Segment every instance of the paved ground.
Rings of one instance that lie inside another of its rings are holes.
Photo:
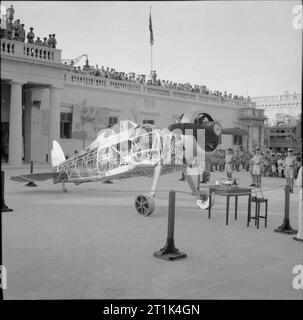
[[[5,299],[86,299],[90,298],[105,299],[167,298],[190,299],[303,299],[303,291],[292,289],[293,267],[298,264],[303,264],[303,244],[293,240],[291,236],[277,233],[272,230],[283,222],[284,198],[284,180],[277,178],[263,178],[264,189],[276,188],[265,193],[269,200],[269,226],[265,228],[262,220],[260,230],[253,225],[246,227],[247,209],[247,198],[239,198],[239,218],[235,221],[231,216],[229,225],[225,226],[225,199],[217,196],[213,211],[213,217],[209,220],[206,211],[199,211],[190,195],[177,193],[175,231],[175,242],[178,249],[187,253],[188,258],[177,261],[165,261],[153,257],[153,252],[164,246],[166,240],[167,222],[168,192],[159,192],[155,212],[149,217],[138,216],[134,208],[134,197],[140,192],[149,188],[152,179],[138,178],[116,182],[112,185],[93,183],[78,186],[68,185],[69,193],[61,193],[61,185],[55,185],[50,181],[40,183],[38,188],[26,188],[23,184],[10,181],[8,176],[29,172],[28,167],[17,169],[4,167],[6,175],[6,204],[15,210],[11,213],[3,213],[3,262],[8,272],[8,287],[4,293]],[[160,190],[174,189],[188,191],[186,183],[178,181],[179,173],[161,177]],[[297,228],[298,189],[291,196],[291,209],[290,220],[293,228]],[[236,174],[240,179],[241,187],[250,184],[250,177],[245,171]],[[219,177],[216,172],[211,178],[214,182]],[[43,172],[45,168],[39,168],[34,172]]]

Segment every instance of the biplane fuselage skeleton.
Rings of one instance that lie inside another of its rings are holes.
[[[168,129],[158,129],[148,124],[138,125],[130,121],[121,121],[120,125],[116,125],[112,128],[104,129],[99,132],[96,140],[80,152],[67,159],[57,141],[53,141],[53,147],[51,151],[52,167],[52,172],[33,174],[11,177],[13,181],[25,182],[52,179],[54,183],[62,183],[62,190],[66,191],[65,183],[74,183],[78,185],[82,183],[130,178],[138,176],[154,177],[150,192],[136,196],[135,205],[137,211],[144,216],[150,215],[154,210],[154,199],[160,175],[167,174],[182,170],[192,193],[196,198],[198,206],[202,209],[207,209],[209,205],[207,194],[197,190],[195,174],[201,174],[205,167],[205,159],[210,156],[217,146],[222,132],[221,126],[208,115],[201,113],[202,124],[193,120],[193,113],[183,114],[179,125],[173,125]],[[197,133],[197,128],[202,130],[203,139],[198,142]],[[194,135],[192,131],[188,134],[184,130],[184,126],[196,130]]]

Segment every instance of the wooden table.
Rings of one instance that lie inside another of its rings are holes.
[[[212,195],[213,193],[220,196],[226,196],[226,225],[228,225],[229,213],[229,209],[230,197],[235,197],[235,220],[237,220],[238,198],[238,196],[248,196],[248,217],[250,217],[251,213],[251,188],[244,188],[215,185],[209,187],[209,203],[211,204],[212,200]],[[211,205],[209,207],[208,217],[210,220],[211,214]]]

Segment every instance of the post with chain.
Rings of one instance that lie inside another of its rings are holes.
[[[174,234],[175,212],[175,203],[176,193],[173,189],[169,193],[169,197],[168,218],[167,239],[166,244],[164,247],[159,250],[161,251],[154,252],[154,256],[165,260],[174,260],[182,258],[184,258],[187,256],[185,253],[181,252],[175,247],[174,238]]]
[[[284,189],[285,191],[285,196],[284,215],[284,219],[282,225],[276,228],[274,231],[277,232],[288,234],[294,234],[298,232],[292,228],[290,224],[289,218],[290,196],[290,188],[291,188],[289,184],[287,184]]]

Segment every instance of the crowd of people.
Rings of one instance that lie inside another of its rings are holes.
[[[57,42],[56,37],[55,39],[55,34],[49,34],[49,38],[45,37],[44,36],[43,41],[38,36],[35,40],[34,28],[31,26],[29,31],[26,35],[26,31],[24,28],[25,25],[20,23],[20,19],[14,20],[14,13],[15,11],[12,4],[6,11],[6,16],[2,22],[1,20],[1,38],[18,41],[25,42],[27,39],[27,43],[32,44],[44,46],[54,48],[56,48]]]
[[[223,100],[234,100],[250,102],[251,101],[249,96],[247,97],[235,95],[231,93],[227,94],[227,92],[213,91],[209,90],[205,85],[193,85],[187,82],[185,83],[178,83],[166,80],[159,79],[157,74],[155,70],[151,71],[149,78],[144,74],[137,75],[133,72],[128,73],[116,71],[114,68],[105,67],[103,65],[100,69],[98,65],[94,66],[96,67],[85,64],[82,68],[79,66],[74,68],[74,72],[77,73],[86,74],[117,80],[133,82],[140,84],[144,84],[171,89],[193,93],[198,93],[213,96],[219,97]]]
[[[210,159],[210,171],[218,170],[226,173],[227,178],[232,178],[232,173],[241,169],[245,170],[251,174],[253,180],[251,186],[261,187],[261,176],[266,177],[276,177],[285,178],[287,182],[291,187],[291,193],[293,190],[293,179],[297,176],[299,168],[302,164],[302,160],[301,155],[295,156],[292,148],[288,148],[287,154],[279,153],[274,153],[269,150],[262,152],[260,148],[256,148],[254,154],[252,154],[248,151],[240,150],[234,150],[230,148],[226,150],[220,149],[216,150]]]

